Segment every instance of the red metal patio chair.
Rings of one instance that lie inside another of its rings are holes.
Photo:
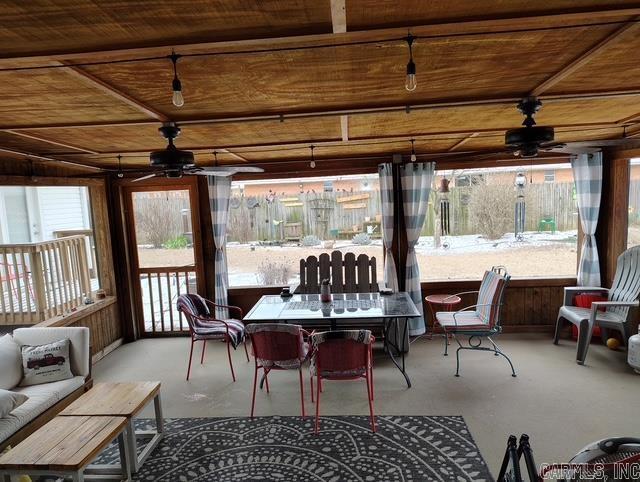
[[[364,378],[366,382],[372,432],[376,432],[376,428],[373,405],[374,395],[372,346],[375,340],[370,330],[338,330],[312,334],[311,338],[313,350],[311,365],[311,381],[313,394],[313,377],[317,377],[315,434],[319,433],[319,420],[320,394],[322,390],[322,380],[355,380]]]
[[[246,344],[246,336],[245,327],[242,321],[243,313],[240,307],[216,304],[196,294],[183,294],[177,298],[177,309],[184,314],[188,324],[191,337],[191,343],[187,375],[189,381],[194,343],[202,339],[203,343],[201,358],[201,365],[204,361],[205,350],[207,340],[218,340],[226,343],[231,374],[234,382],[236,381],[231,355],[231,345],[235,349],[243,342],[248,363],[250,361]],[[227,318],[223,319],[215,317],[218,308],[226,308],[230,311],[238,311],[238,318]]]
[[[304,402],[304,386],[302,372],[302,365],[307,360],[309,353],[309,344],[303,339],[310,334],[300,327],[302,326],[282,323],[254,323],[247,325],[247,334],[250,339],[255,362],[255,368],[251,412],[252,419],[254,414],[258,372],[262,368],[264,372],[264,380],[267,392],[269,393],[268,373],[272,370],[290,370],[297,369],[299,374],[302,418],[306,416]]]

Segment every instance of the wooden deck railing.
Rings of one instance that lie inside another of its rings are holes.
[[[176,310],[176,299],[182,293],[196,293],[196,271],[194,265],[175,267],[153,267],[139,268],[144,320],[144,332],[149,333],[172,333],[188,331],[188,325],[182,314]]]
[[[82,305],[91,292],[91,288],[85,236],[71,236],[50,241],[24,244],[0,245],[0,324],[28,324],[37,323],[53,317],[63,315]]]

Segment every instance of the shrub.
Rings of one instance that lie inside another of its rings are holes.
[[[365,233],[358,233],[352,238],[352,242],[357,245],[367,245],[371,244],[371,239],[369,235]]]
[[[292,271],[291,267],[284,258],[277,260],[268,260],[263,262],[258,266],[257,271],[258,279],[262,285],[287,285],[290,277],[291,277]]]
[[[300,242],[302,246],[308,247],[315,246],[319,246],[321,243],[321,241],[317,236],[313,235],[307,235],[302,238]]]
[[[138,237],[138,242],[142,244],[151,244],[155,248],[161,248],[167,242],[180,236],[183,232],[181,208],[182,206],[182,200],[178,198],[150,197],[135,199],[135,221]]]
[[[184,236],[179,236],[169,240],[169,241],[163,244],[163,248],[168,249],[184,249],[188,247],[188,241],[186,237]]]
[[[498,239],[508,232],[513,232],[514,228],[514,214],[516,195],[514,189],[510,186],[496,184],[492,185],[480,184],[472,187],[469,197],[469,220],[474,232],[483,236],[489,239]]]

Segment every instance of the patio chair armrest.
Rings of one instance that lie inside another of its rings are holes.
[[[470,291],[465,291],[453,294],[454,295],[450,295],[451,297],[455,296],[459,296],[467,294],[479,293],[479,290],[472,290]]]
[[[215,311],[215,309],[217,309],[221,308],[225,309],[225,308],[231,311],[237,311],[239,314],[239,318],[241,321],[244,316],[244,312],[240,307],[232,305],[226,305],[215,303],[209,300],[205,300],[208,306],[213,306]],[[216,318],[215,317],[216,320],[221,321]]]
[[[608,288],[598,287],[578,286],[573,287],[564,287],[564,295],[563,306],[573,306],[573,297],[578,293],[601,293],[610,291]]]
[[[205,325],[224,324],[228,332],[229,327],[227,322],[221,319],[211,316],[203,316],[192,314],[194,315],[190,315],[197,320],[200,324]]]
[[[632,301],[600,301],[592,302],[592,310],[595,306],[596,310],[598,307],[619,306],[635,307],[640,306],[640,302],[637,300]]]

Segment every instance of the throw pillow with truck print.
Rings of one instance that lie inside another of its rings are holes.
[[[23,370],[24,376],[19,386],[26,386],[35,385],[68,379],[74,377],[70,367],[70,360],[69,356],[70,348],[70,339],[65,339],[59,341],[43,345],[33,346],[25,345],[21,347]]]
[[[574,297],[574,306],[584,308],[590,309],[593,302],[600,301],[608,301],[608,298],[606,296],[590,294],[580,294],[575,296]],[[600,328],[597,326],[595,326],[592,335],[592,340],[600,340]],[[578,330],[576,326],[572,324],[572,336],[575,341],[578,337]],[[599,308],[600,310],[605,311],[605,308]]]

